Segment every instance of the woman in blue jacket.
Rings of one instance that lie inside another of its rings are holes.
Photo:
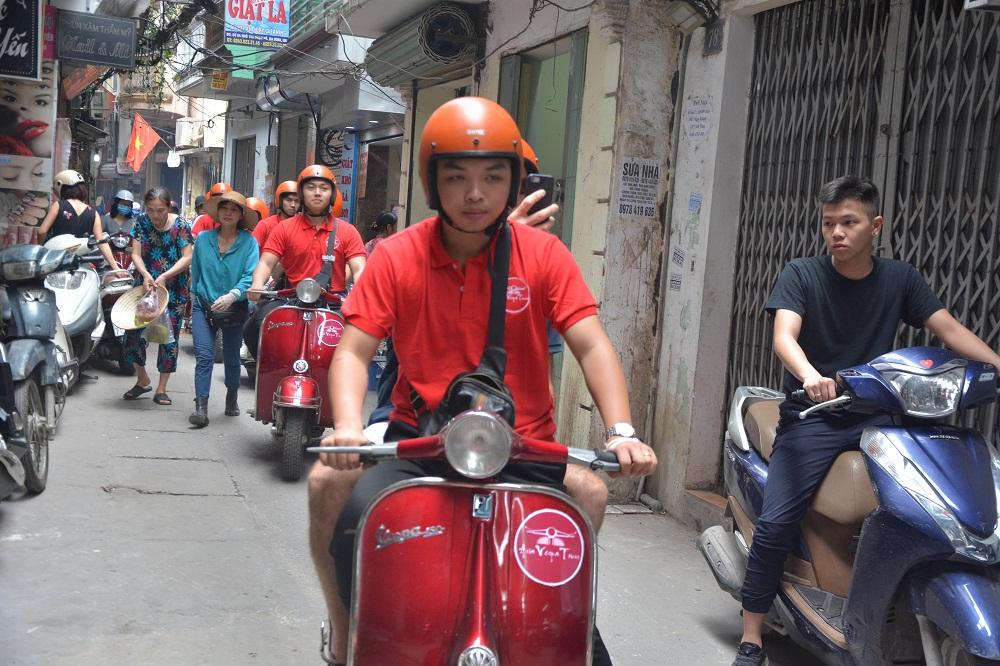
[[[218,228],[203,232],[196,237],[191,267],[193,304],[192,311],[192,329],[196,358],[195,381],[195,411],[189,416],[189,422],[199,428],[209,424],[207,409],[213,369],[216,332],[221,329],[227,394],[225,412],[226,416],[239,416],[237,396],[241,372],[239,357],[243,326],[248,314],[247,289],[251,286],[252,275],[258,261],[258,244],[249,231],[258,221],[258,213],[247,206],[245,198],[237,192],[229,192],[211,198],[206,204],[206,213],[220,224]]]

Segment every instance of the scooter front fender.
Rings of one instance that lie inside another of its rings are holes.
[[[985,568],[957,567],[953,566],[948,568],[940,567],[914,575],[911,579],[910,590],[912,608],[916,614],[925,616],[941,630],[963,646],[966,651],[973,655],[992,660],[1000,659],[1000,576]]]
[[[316,381],[310,377],[297,375],[284,377],[279,383],[274,393],[272,405],[276,407],[290,407],[319,408],[321,401],[320,387]]]
[[[53,347],[34,339],[16,339],[8,344],[8,355],[13,381],[20,381],[26,379],[40,364],[42,367],[42,380],[43,386],[58,383],[58,370]]]

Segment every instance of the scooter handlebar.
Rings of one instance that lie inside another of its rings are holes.
[[[584,449],[568,447],[567,463],[574,464],[588,467],[593,470],[602,470],[609,473],[619,472],[621,467],[614,452],[602,449]]]
[[[380,460],[397,458],[397,450],[398,448],[396,443],[386,443],[384,444],[372,444],[361,446],[325,446],[309,447],[305,450],[312,453],[343,454],[347,455],[356,454],[360,456],[361,462],[367,464],[376,462]]]

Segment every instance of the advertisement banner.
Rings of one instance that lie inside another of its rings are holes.
[[[329,166],[337,179],[337,184],[343,196],[343,209],[341,218],[355,224],[355,196],[356,171],[359,143],[357,135],[344,132],[337,132],[329,138],[328,149],[335,155],[339,155],[339,160]]]
[[[41,2],[34,0],[23,1],[13,0],[0,0],[0,77],[30,80],[38,80],[40,76],[43,43]]]
[[[89,14],[64,10],[60,10],[58,16],[58,31],[57,54],[61,58],[93,64],[105,65],[119,69],[134,69],[137,31],[137,24],[135,20]]]
[[[259,48],[281,48],[289,41],[290,4],[284,0],[227,0],[226,7],[224,44],[248,46]]]
[[[34,228],[39,226],[47,213],[53,175],[53,166],[56,144],[56,100],[58,85],[58,69],[56,61],[47,59],[42,61],[40,69],[41,81],[31,81],[15,78],[0,78],[0,246],[31,241],[34,236]]]

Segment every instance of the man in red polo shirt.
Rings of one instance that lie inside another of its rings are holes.
[[[400,365],[386,441],[415,436],[418,414],[411,401],[412,389],[433,411],[454,377],[477,367],[486,343],[491,284],[487,266],[497,234],[517,200],[522,162],[520,133],[510,115],[491,100],[460,98],[444,104],[428,120],[421,139],[420,174],[430,207],[441,213],[381,242],[342,311],[348,323],[334,359],[330,377],[336,431],[323,441],[326,446],[364,445],[362,413],[367,368],[380,339],[391,333]],[[506,381],[516,404],[515,429],[524,436],[552,440],[556,432],[547,370],[549,361],[546,322],[551,320],[577,358],[602,418],[609,427],[606,445],[617,455],[624,476],[643,476],[655,470],[656,456],[632,429],[625,381],[616,354],[599,321],[595,303],[569,251],[556,237],[523,224],[509,225],[511,251],[506,306]],[[354,536],[361,513],[378,491],[402,479],[435,474],[432,464],[390,460],[364,471],[340,514],[330,551],[336,562],[336,586],[345,608],[349,605]],[[562,484],[566,466],[516,463],[508,466],[501,479]],[[330,608],[338,654],[346,650],[346,613]],[[321,462],[338,470],[353,470],[360,464],[357,455],[321,455]],[[600,648],[594,654],[607,656]]]
[[[261,290],[280,261],[290,287],[295,287],[302,279],[315,277],[321,272],[327,249],[329,235],[336,224],[336,233],[329,289],[334,292],[346,291],[346,271],[349,266],[356,281],[364,270],[366,255],[361,237],[352,224],[334,217],[334,211],[342,208],[342,195],[336,187],[334,174],[324,165],[311,165],[300,172],[297,182],[301,212],[278,225],[270,234],[261,254],[248,296],[255,301],[259,298],[254,290]],[[252,356],[256,359],[260,326],[267,313],[272,309],[281,305],[277,300],[256,309],[244,329],[244,340]]]

